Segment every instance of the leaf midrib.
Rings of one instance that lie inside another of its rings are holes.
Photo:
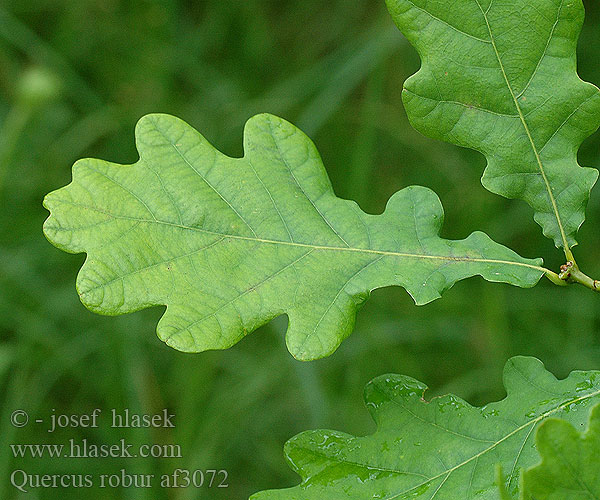
[[[116,215],[96,207],[81,204],[66,200],[54,200],[57,202],[85,208],[108,216],[114,219],[128,220],[140,223],[154,224],[163,225],[225,238],[234,239],[259,243],[305,248],[317,250],[364,253],[388,256],[460,262],[474,262],[511,265],[533,269],[546,274],[549,270],[543,267],[525,263],[499,259],[492,259],[435,255],[388,251],[353,247],[338,247],[277,240],[246,236],[228,234],[161,220],[157,219],[144,219],[120,215]],[[55,227],[54,230],[67,230],[68,228]],[[450,240],[453,241],[462,241],[460,240]]]
[[[487,14],[483,9],[479,0],[475,0],[482,14],[488,30],[490,41],[492,46],[506,84],[514,103],[516,109],[533,151],[552,206],[553,211],[560,233],[564,250],[568,260],[572,260],[572,256],[556,200],[553,193],[538,150],[517,98],[513,90],[509,80],[497,47],[488,18]],[[537,69],[532,76],[531,81],[535,76]]]

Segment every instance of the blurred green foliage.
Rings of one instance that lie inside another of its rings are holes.
[[[318,145],[338,196],[356,199],[367,212],[380,213],[390,194],[409,184],[425,185],[437,191],[447,211],[444,237],[462,238],[477,228],[526,257],[542,256],[553,270],[561,264],[561,253],[543,236],[525,203],[505,200],[482,189],[479,179],[485,162],[481,155],[422,137],[409,126],[399,97],[403,80],[419,68],[418,56],[394,27],[382,0],[331,1],[143,0],[4,0],[0,5],[0,373],[2,404],[0,415],[0,499],[22,498],[8,483],[10,471],[21,468],[31,473],[111,473],[125,467],[130,473],[167,473],[176,468],[229,470],[229,489],[107,489],[93,491],[38,489],[22,497],[38,499],[78,499],[84,494],[96,499],[243,499],[254,491],[293,484],[298,480],[282,461],[284,440],[308,428],[333,428],[363,435],[375,428],[362,404],[361,390],[369,379],[386,372],[405,373],[429,384],[432,394],[452,391],[476,404],[502,398],[501,368],[511,354],[535,355],[560,377],[575,369],[598,369],[600,357],[600,304],[597,296],[582,288],[560,289],[545,281],[531,291],[469,279],[432,304],[418,309],[401,289],[377,290],[359,316],[356,331],[332,357],[303,365],[285,351],[283,334],[286,318],[280,318],[227,351],[187,355],[168,349],[155,337],[154,326],[162,311],[157,308],[123,317],[106,318],[90,314],[79,302],[73,284],[84,257],[63,254],[45,241],[40,228],[47,214],[40,204],[45,193],[69,182],[71,165],[77,158],[91,156],[127,164],[137,160],[132,133],[137,119],[147,112],[167,112],[185,119],[225,153],[240,156],[243,123],[256,112],[274,112],[302,128]],[[184,459],[12,459],[8,443],[60,443],[72,438],[97,442],[174,442],[182,445]],[[46,418],[53,412],[78,414],[127,407],[133,412],[154,413],[166,408],[176,415],[175,430],[69,429],[51,434],[36,423],[15,430],[8,419],[15,408],[24,408],[34,418]],[[579,65],[582,78],[600,84],[600,4],[588,0],[586,24],[580,42]],[[600,273],[596,249],[600,248],[600,194],[594,192],[576,251],[579,264],[597,278]],[[579,153],[583,165],[600,166],[599,133],[587,140]]]

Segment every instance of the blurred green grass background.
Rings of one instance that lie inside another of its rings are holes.
[[[452,391],[476,405],[503,397],[500,371],[511,355],[535,355],[560,378],[573,369],[600,368],[600,298],[582,288],[560,289],[544,281],[531,291],[486,283],[477,278],[459,283],[440,300],[418,309],[402,289],[378,289],[359,315],[355,332],[331,358],[305,364],[293,360],[284,346],[285,317],[272,322],[227,351],[189,355],[170,350],[153,333],[161,308],[112,319],[94,315],[81,306],[73,285],[84,256],[66,255],[49,245],[40,231],[47,214],[41,205],[44,194],[69,182],[72,162],[90,156],[128,164],[137,159],[133,138],[134,123],[146,112],[167,112],[185,119],[227,155],[240,155],[243,123],[257,112],[272,112],[300,126],[318,145],[338,196],[356,199],[367,212],[380,213],[390,195],[411,183],[427,186],[438,192],[446,210],[445,237],[460,238],[480,229],[527,257],[543,256],[551,269],[561,265],[561,254],[541,234],[526,204],[502,199],[484,190],[479,180],[485,162],[481,155],[425,138],[409,127],[399,96],[403,81],[420,67],[417,55],[394,27],[382,1],[192,0],[4,0],[0,5],[0,373],[2,408],[0,415],[0,499],[149,499],[244,499],[257,490],[294,485],[297,479],[284,462],[282,448],[286,439],[307,428],[332,428],[365,435],[375,428],[362,402],[362,388],[372,377],[388,372],[408,374],[429,384],[432,395]],[[12,469],[23,469],[34,474],[112,473],[124,468],[130,473],[165,474],[176,468],[228,470],[228,489],[31,489],[29,494],[20,494],[7,482]],[[50,434],[35,423],[19,430],[10,426],[9,414],[19,407],[44,419],[53,412],[72,414],[126,407],[137,413],[155,413],[167,408],[177,416],[175,430],[70,429]],[[124,438],[133,443],[181,443],[184,459],[13,459],[7,443],[61,443],[71,438],[109,444]],[[600,5],[590,0],[578,54],[582,78],[600,84]],[[593,195],[576,254],[580,265],[592,275],[600,275],[600,194]],[[599,133],[586,141],[579,154],[582,165],[600,166]]]

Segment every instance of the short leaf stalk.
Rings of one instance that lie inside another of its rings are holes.
[[[577,265],[574,261],[569,260],[569,261],[561,266],[560,270],[559,279],[564,283],[578,283],[596,292],[600,292],[600,281],[591,278],[580,271]]]

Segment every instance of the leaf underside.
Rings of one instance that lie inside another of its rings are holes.
[[[534,443],[536,427],[549,416],[561,417],[577,427],[584,425],[590,408],[600,400],[600,372],[572,372],[567,379],[557,380],[536,358],[516,357],[508,361],[503,372],[507,396],[504,400],[477,408],[452,395],[423,400],[425,385],[407,376],[389,375],[376,378],[365,389],[365,401],[377,425],[377,431],[370,436],[357,437],[334,431],[325,430],[305,432],[286,443],[285,451],[290,465],[302,478],[302,484],[293,488],[261,492],[253,496],[251,500],[365,500],[378,499],[499,500],[499,491],[495,482],[495,467],[499,464],[508,475],[508,490],[517,491],[521,470],[540,462]]]
[[[600,405],[596,405],[592,410],[586,434],[582,434],[566,421],[557,419],[550,419],[541,425],[536,436],[537,449],[542,457],[542,463],[524,473],[522,500],[591,500],[600,498]]]
[[[166,115],[149,115],[139,121],[136,132],[140,161],[127,167],[89,158],[75,163],[72,184],[47,195],[44,204],[52,212],[43,229],[51,243],[68,252],[86,252],[88,256],[76,283],[83,304],[101,314],[123,314],[154,305],[168,306],[157,328],[159,337],[177,349],[194,352],[230,347],[256,328],[284,312],[289,318],[287,346],[295,358],[312,359],[331,354],[353,328],[356,310],[374,288],[392,285],[404,286],[419,305],[433,300],[457,281],[473,275],[525,287],[533,286],[542,275],[541,260],[525,260],[478,231],[458,242],[439,238],[444,212],[435,193],[423,187],[408,187],[392,196],[383,215],[365,215],[355,202],[336,198],[314,144],[294,126],[274,116],[260,115],[247,122],[244,136],[245,158],[230,158],[215,150],[200,134],[179,119]]]
[[[575,236],[584,219],[590,192],[598,177],[598,170],[580,167],[577,162],[577,151],[582,141],[600,126],[600,91],[593,85],[580,80],[576,71],[576,46],[584,15],[582,0],[457,0],[449,3],[445,0],[387,0],[388,7],[397,25],[421,55],[422,68],[404,83],[403,99],[412,125],[426,135],[479,151],[485,155],[488,163],[481,181],[488,190],[509,198],[524,199],[534,210],[534,217],[546,236],[554,240],[557,247],[567,248],[576,244]]]

